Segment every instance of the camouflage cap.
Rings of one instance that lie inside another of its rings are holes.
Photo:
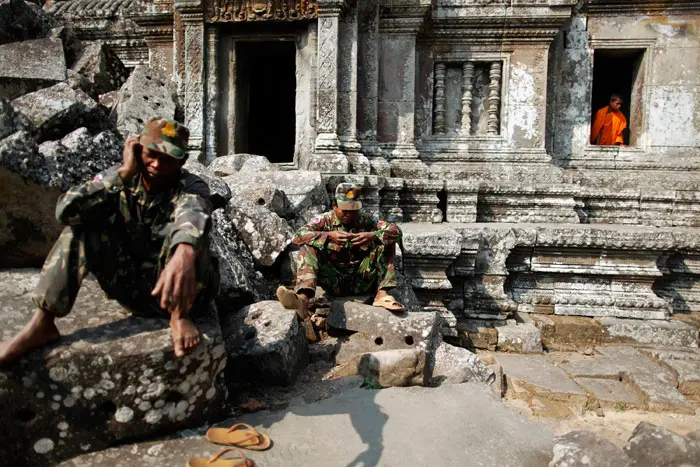
[[[159,116],[150,117],[141,132],[140,143],[143,147],[154,150],[159,151],[179,160],[184,159],[187,155],[186,151],[189,137],[189,129],[175,120],[165,119]]]
[[[361,189],[354,184],[350,183],[340,183],[336,188],[335,193],[336,205],[343,210],[358,210],[362,208],[362,203],[359,199],[361,195]]]

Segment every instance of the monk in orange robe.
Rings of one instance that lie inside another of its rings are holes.
[[[622,97],[614,93],[610,99],[609,104],[596,112],[591,130],[590,143],[597,145],[619,145],[624,144],[623,132],[627,127],[627,121],[625,116],[620,110],[623,103]]]

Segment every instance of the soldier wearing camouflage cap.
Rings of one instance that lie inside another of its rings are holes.
[[[370,292],[375,293],[373,305],[395,312],[400,312],[405,309],[389,292],[397,283],[394,267],[395,248],[402,235],[400,228],[395,224],[377,219],[362,211],[361,192],[359,187],[351,183],[341,183],[336,187],[332,210],[313,219],[294,234],[293,243],[301,246],[297,261],[297,279],[294,291],[281,286],[277,289],[277,297],[285,307],[296,309],[306,328],[307,338],[315,340],[316,336],[308,320],[308,302],[314,295],[318,284],[328,293],[335,296],[356,295]]]
[[[152,116],[146,123],[141,134],[127,139],[124,147],[122,164],[97,175],[94,179],[71,189],[60,197],[56,209],[57,220],[66,226],[47,258],[32,300],[39,309],[24,329],[10,341],[0,342],[0,365],[13,360],[32,349],[57,340],[60,336],[53,320],[70,312],[84,278],[89,271],[95,275],[104,291],[134,314],[168,317],[172,331],[175,353],[179,358],[199,344],[199,332],[187,316],[205,306],[218,288],[218,270],[209,267],[209,238],[211,209],[208,186],[204,181],[184,169],[189,130],[177,121]]]

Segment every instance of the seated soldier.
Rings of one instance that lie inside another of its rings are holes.
[[[15,360],[28,351],[59,339],[60,335],[54,320],[70,313],[84,277],[90,272],[94,274],[103,290],[127,309],[137,315],[169,317],[175,355],[181,357],[200,343],[199,331],[188,318],[190,311],[207,305],[209,298],[218,286],[218,271],[209,267],[209,237],[211,209],[208,186],[204,181],[182,169],[187,158],[186,151],[190,131],[178,122],[153,117],[147,121],[141,135],[126,139],[121,167],[111,168],[82,185],[71,189],[60,197],[56,209],[57,220],[66,226],[45,261],[38,284],[32,299],[38,310],[31,320],[13,339],[0,343],[0,365]]]
[[[342,183],[337,186],[332,210],[313,219],[294,234],[293,243],[301,246],[297,261],[297,280],[294,292],[280,285],[277,291],[278,300],[287,308],[296,309],[301,320],[308,320],[309,299],[314,296],[317,283],[329,294],[336,296],[356,295],[377,291],[372,304],[394,312],[404,312],[404,307],[387,292],[397,285],[394,267],[395,248],[401,237],[401,230],[396,224],[380,221],[361,211],[360,189],[352,183]],[[308,337],[310,337],[306,323]]]

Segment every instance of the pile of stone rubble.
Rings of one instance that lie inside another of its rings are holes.
[[[72,313],[57,324],[64,338],[57,344],[30,354],[0,374],[0,404],[11,409],[0,414],[0,425],[12,428],[10,439],[0,447],[0,456],[8,462],[46,464],[129,439],[137,439],[204,423],[217,416],[229,389],[241,380],[277,385],[293,384],[313,353],[338,365],[328,378],[359,374],[381,387],[434,384],[475,380],[491,383],[495,375],[471,353],[442,343],[438,314],[413,312],[401,317],[348,300],[317,306],[319,326],[327,339],[310,347],[294,312],[269,299],[277,283],[292,281],[295,252],[291,244],[294,229],[329,207],[327,188],[319,171],[282,172],[263,157],[244,153],[219,157],[209,167],[190,159],[185,168],[206,180],[212,192],[212,248],[222,276],[220,295],[208,311],[195,319],[204,340],[193,354],[179,360],[174,357],[166,322],[141,318],[126,318],[120,306],[104,297],[95,280],[86,280]],[[136,133],[152,114],[175,119],[182,116],[175,87],[169,78],[145,66],[129,71],[105,43],[78,41],[69,28],[59,26],[36,5],[19,0],[0,0],[0,147],[0,268],[39,268],[61,229],[54,217],[55,201],[63,191],[120,162],[124,139]],[[0,340],[12,337],[34,312],[29,298],[38,278],[38,270],[0,270]],[[412,312],[421,309],[404,277],[398,295]]]

